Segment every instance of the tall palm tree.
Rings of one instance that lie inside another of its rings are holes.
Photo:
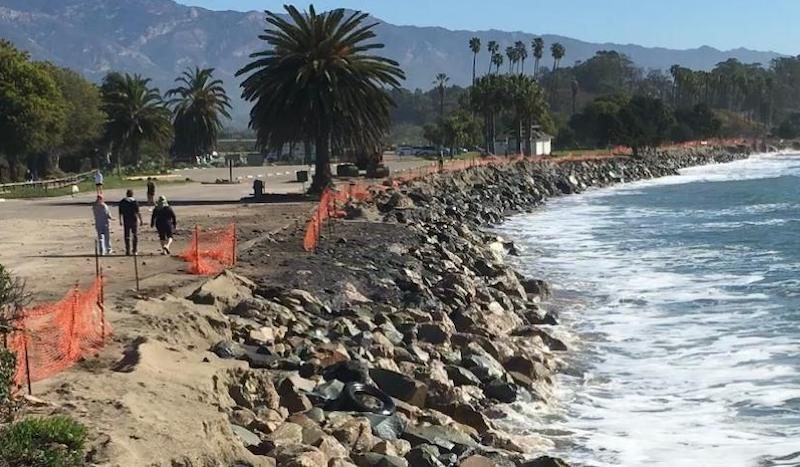
[[[541,37],[533,38],[532,47],[533,55],[535,59],[534,68],[534,77],[538,76],[539,72],[539,67],[540,61],[544,55],[544,51],[545,47],[543,39]]]
[[[508,46],[506,49],[506,57],[508,58],[509,68],[509,74],[513,73],[513,68],[516,64],[518,60],[517,57],[517,50],[512,46]]]
[[[576,112],[576,101],[579,90],[579,83],[575,78],[571,83],[572,106],[572,114],[573,116]]]
[[[500,45],[494,40],[488,42],[487,47],[488,52],[490,57],[489,66],[489,73],[493,65],[495,65],[494,60],[495,55],[499,52]]]
[[[516,50],[517,57],[521,63],[520,74],[525,74],[525,61],[528,57],[528,53],[526,45],[523,41],[517,41],[514,46]]]
[[[105,77],[101,87],[101,94],[103,102],[103,108],[108,118],[105,130],[105,139],[110,146],[119,172],[123,163],[134,164],[139,162],[141,146],[146,142],[166,143],[172,135],[170,113],[157,88],[150,87],[150,80],[138,75],[111,73]]]
[[[500,67],[503,65],[504,61],[504,57],[503,55],[499,53],[495,53],[492,57],[492,64],[495,65],[496,69],[496,73],[500,74],[499,73]]]
[[[566,51],[565,47],[559,43],[554,43],[551,47],[551,52],[554,60],[553,69],[554,73],[557,70],[561,60],[565,55]]]
[[[473,37],[469,42],[470,49],[473,53],[473,63],[472,82],[474,86],[476,78],[476,72],[477,56],[481,49],[481,42],[479,38]]]
[[[330,157],[331,145],[338,148],[352,147],[361,150],[377,151],[390,123],[390,110],[394,105],[385,87],[398,88],[404,76],[397,62],[375,54],[374,50],[383,48],[383,44],[370,41],[376,37],[374,30],[378,23],[365,23],[369,14],[338,9],[318,14],[312,5],[306,13],[292,6],[284,6],[289,18],[267,11],[266,20],[270,27],[260,37],[268,46],[266,50],[252,54],[253,61],[237,72],[237,76],[247,75],[242,84],[244,99],[254,103],[250,116],[250,127],[256,131],[258,146],[262,148],[282,148],[287,142],[314,142],[316,155],[316,171],[310,190],[319,193],[331,183]]]
[[[439,98],[440,118],[443,119],[444,117],[444,104],[445,92],[446,86],[450,79],[445,73],[440,73],[435,76],[434,85],[438,88],[439,94]]]
[[[222,81],[213,78],[214,68],[201,69],[196,67],[185,71],[175,80],[180,85],[166,92],[168,104],[173,110],[173,124],[175,135],[175,140],[173,146],[173,153],[178,156],[191,157],[203,154],[207,154],[214,150],[219,133],[223,126],[222,118],[229,119],[231,106],[229,98],[224,90]]]

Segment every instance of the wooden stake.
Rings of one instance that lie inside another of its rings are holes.
[[[138,254],[134,254],[133,256],[134,266],[135,275],[136,287],[136,291],[139,292],[140,290],[140,280],[139,276],[138,259]]]
[[[32,395],[32,386],[30,369],[30,365],[28,347],[28,339],[27,334],[23,334],[23,339],[25,358],[26,376],[29,395]]]

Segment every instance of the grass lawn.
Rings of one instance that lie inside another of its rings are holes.
[[[63,196],[72,194],[72,189],[70,185],[66,187],[46,190],[42,188],[16,188],[15,190],[7,192],[0,192],[0,198],[11,199],[19,199],[38,198]],[[131,188],[141,193],[146,187],[146,179],[129,179],[115,175],[109,175],[104,177],[104,190],[109,190],[121,188]],[[90,177],[78,185],[80,193],[95,193],[95,188],[93,177]],[[185,179],[177,178],[175,179],[162,179],[155,181],[159,185],[181,183],[186,183]]]

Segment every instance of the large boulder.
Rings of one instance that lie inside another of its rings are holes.
[[[425,408],[425,402],[428,391],[427,385],[402,374],[388,370],[376,368],[372,368],[369,372],[370,377],[381,390],[387,394],[395,398],[421,408]]]

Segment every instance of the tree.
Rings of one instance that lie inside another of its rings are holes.
[[[619,118],[621,109],[628,104],[628,98],[623,95],[610,95],[597,98],[586,106],[580,113],[576,113],[570,118],[569,125],[574,131],[574,137],[581,146],[588,147],[599,147],[604,148],[621,142],[623,125]]]
[[[544,51],[545,47],[543,39],[541,37],[533,38],[532,45],[532,50],[535,61],[534,66],[534,77],[538,76],[539,72],[539,67],[540,61],[544,55]]]
[[[172,134],[170,113],[163,100],[158,89],[150,86],[150,79],[137,75],[111,73],[105,77],[101,89],[103,108],[108,117],[105,130],[105,138],[115,159],[118,173],[121,173],[122,164],[138,164],[140,160],[140,150],[145,143],[167,144]]]
[[[566,51],[565,47],[559,43],[554,43],[551,47],[551,53],[554,60],[553,67],[554,73],[558,68],[560,62],[565,55]]]
[[[476,77],[477,56],[481,49],[481,42],[479,38],[473,37],[469,42],[469,47],[473,54],[473,63],[472,80],[472,84],[474,85]]]
[[[721,121],[714,113],[708,105],[704,103],[700,103],[690,109],[683,108],[675,111],[676,126],[680,127],[679,131],[674,129],[673,133],[679,135],[672,138],[675,141],[685,141],[697,139],[705,139],[718,136],[722,125]]]
[[[499,52],[499,44],[495,41],[489,41],[487,45],[487,49],[489,53],[490,60],[489,63],[489,72],[491,72],[492,65],[496,65],[494,56]]]
[[[35,153],[47,150],[60,143],[62,138],[65,124],[65,105],[63,97],[53,77],[48,71],[47,66],[29,61],[28,55],[16,49],[11,43],[0,40],[0,110],[0,152],[8,161],[10,178],[15,181],[19,179],[19,166]]]
[[[509,74],[513,73],[513,68],[518,61],[518,53],[517,49],[512,46],[508,46],[506,49],[506,57],[508,58],[509,70]]]
[[[480,125],[471,114],[461,111],[457,111],[448,116],[442,123],[441,127],[442,144],[449,148],[451,156],[456,154],[458,148],[468,145],[474,144],[479,137],[480,133]]]
[[[377,23],[365,23],[369,14],[358,12],[347,13],[342,8],[318,14],[312,6],[304,13],[292,6],[285,6],[289,19],[268,11],[266,21],[271,27],[259,37],[269,45],[268,49],[251,55],[253,61],[237,72],[237,76],[248,75],[242,83],[244,99],[254,103],[250,116],[250,127],[256,131],[258,146],[262,148],[281,148],[284,144],[295,141],[315,142],[316,170],[311,188],[311,192],[320,192],[331,183],[330,150],[332,143],[337,147],[378,148],[390,123],[389,116],[393,103],[384,87],[398,87],[405,76],[395,61],[373,54],[374,50],[383,48],[383,44],[370,41],[376,37],[374,30]]]
[[[201,69],[196,67],[185,71],[175,80],[180,85],[168,91],[165,96],[169,99],[168,105],[172,107],[175,138],[173,145],[173,153],[184,158],[207,154],[215,149],[218,136],[223,127],[222,118],[229,119],[231,106],[230,101],[223,87],[222,81],[213,78],[214,68]]]
[[[509,96],[508,100],[511,104],[511,113],[513,121],[516,144],[516,153],[530,155],[531,151],[530,141],[531,135],[531,128],[534,123],[541,125],[546,123],[549,119],[547,106],[542,89],[533,77],[518,75],[510,78],[506,86]],[[524,139],[526,145],[522,145]]]
[[[579,89],[579,83],[577,80],[573,80],[571,83],[572,106],[572,114],[574,115],[576,111],[576,101]]]
[[[495,53],[492,57],[492,63],[495,65],[496,69],[496,73],[499,73],[500,68],[503,64],[504,63],[504,59],[503,55],[499,53]]]
[[[435,76],[434,84],[438,90],[439,94],[439,110],[440,108],[439,116],[440,120],[444,118],[444,108],[445,92],[446,86],[450,79],[445,73],[440,73]]]
[[[470,105],[472,110],[484,117],[485,141],[487,151],[494,154],[495,150],[494,143],[496,139],[496,118],[498,114],[507,104],[508,94],[506,88],[506,77],[497,75],[488,75],[477,80],[470,93]],[[497,56],[502,57],[499,53]]]
[[[528,52],[525,43],[521,41],[516,41],[514,47],[516,51],[516,55],[521,63],[520,75],[525,73],[525,61],[528,56]]]
[[[74,71],[48,64],[47,68],[64,98],[64,108],[65,112],[63,136],[60,143],[44,152],[42,160],[38,168],[43,176],[54,175],[59,169],[61,159],[65,157],[77,158],[84,155],[93,154],[97,148],[103,132],[103,127],[106,121],[106,115],[101,108],[103,104],[99,88]],[[79,167],[80,163],[72,163],[74,167]]]
[[[673,117],[664,104],[662,100],[643,96],[634,96],[619,112],[619,120],[622,126],[621,141],[632,149],[634,154],[638,156],[642,149],[657,147],[666,140],[669,131],[674,121]]]

